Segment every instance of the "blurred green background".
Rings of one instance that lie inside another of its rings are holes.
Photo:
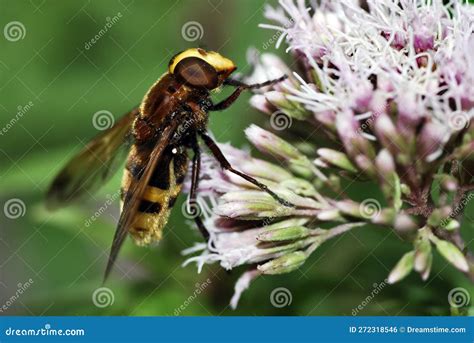
[[[250,71],[246,58],[247,48],[253,46],[263,51],[274,32],[257,28],[264,21],[263,8],[266,1],[242,0],[78,1],[0,0],[0,28],[4,29],[10,22],[19,21],[24,27],[24,37],[16,41],[7,40],[3,31],[0,38],[0,126],[5,129],[0,136],[0,203],[2,208],[9,199],[20,199],[25,205],[24,215],[12,220],[0,212],[0,308],[30,279],[34,282],[1,314],[30,315],[172,315],[183,305],[179,315],[350,315],[388,274],[389,270],[410,246],[393,235],[376,228],[358,229],[323,246],[300,270],[288,275],[260,278],[245,292],[237,310],[233,312],[228,306],[235,282],[244,269],[225,272],[217,265],[208,266],[198,275],[194,265],[180,267],[184,259],[180,252],[201,238],[179,211],[174,211],[163,240],[156,248],[140,248],[127,241],[119,258],[118,266],[107,285],[114,293],[114,304],[103,309],[92,303],[92,293],[100,287],[109,248],[118,216],[118,201],[87,228],[84,222],[119,189],[121,174],[117,176],[89,201],[52,214],[45,210],[42,202],[45,190],[57,170],[97,132],[92,123],[93,114],[102,110],[110,111],[116,119],[139,102],[149,87],[165,70],[170,57],[181,50],[197,45],[218,51],[234,60],[243,74]],[[359,315],[449,315],[448,292],[455,287],[472,288],[462,275],[437,256],[430,279],[424,284],[416,274],[393,286],[387,286],[360,311]],[[230,141],[237,147],[245,144],[243,129],[253,121],[265,126],[266,118],[249,108],[247,93],[230,110],[212,115],[210,128],[219,141]],[[286,287],[292,294],[292,303],[282,308],[272,306],[269,295],[277,287]],[[182,37],[182,26],[191,21],[198,22],[203,28],[201,40],[188,41]],[[86,49],[86,44],[120,12],[119,18],[99,40]],[[187,301],[195,292],[197,284],[210,278],[211,282],[195,299]],[[367,196],[372,190],[362,183],[352,191],[359,197]],[[11,125],[11,121],[28,103],[30,108]],[[473,232],[473,222],[464,222],[464,231]],[[225,92],[215,97],[222,98]]]

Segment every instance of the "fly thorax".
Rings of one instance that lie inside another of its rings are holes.
[[[138,143],[147,142],[151,141],[156,135],[156,129],[152,123],[150,123],[148,119],[143,117],[137,117],[133,123],[132,132],[136,142]]]

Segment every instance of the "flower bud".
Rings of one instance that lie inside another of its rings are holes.
[[[360,204],[355,202],[351,200],[341,200],[343,201],[338,201],[335,205],[339,210],[341,213],[347,215],[358,218],[363,218],[360,209],[361,208]]]
[[[372,223],[390,226],[393,224],[395,218],[396,212],[394,209],[390,208],[384,208],[372,219]]]
[[[354,159],[358,167],[368,175],[372,177],[376,176],[376,168],[372,160],[365,155],[363,154],[359,154],[354,157]]]
[[[283,105],[287,105],[288,100],[286,98],[284,93],[277,91],[270,91],[265,93],[265,98],[266,96],[267,101],[276,106],[274,107],[277,108],[281,108],[285,106]]]
[[[418,137],[417,142],[417,153],[421,160],[428,162],[431,162],[437,159],[443,152],[443,147],[447,137],[447,131],[445,126],[443,125],[432,122],[429,122],[424,125]]]
[[[341,152],[332,149],[322,148],[317,150],[317,152],[321,157],[324,162],[328,163],[345,170],[356,173],[357,171],[356,167],[352,164],[347,155]]]
[[[459,229],[461,225],[460,224],[457,220],[449,218],[446,222],[447,223],[441,222],[441,227],[448,231],[451,231]]]
[[[322,210],[319,214],[318,212],[317,218],[322,221],[327,221],[338,220],[342,221],[342,219],[343,219],[339,210],[335,209],[328,209],[326,210]]]
[[[289,240],[294,240],[302,238],[305,238],[309,236],[311,232],[311,230],[303,226],[293,226],[289,227],[274,229],[267,230],[257,236],[257,240],[265,242],[275,242]]]
[[[339,176],[332,174],[331,174],[326,182],[329,187],[335,192],[340,192],[342,191],[341,184],[341,179]],[[322,187],[323,185],[319,186]],[[319,188],[317,189],[322,189],[320,188]]]
[[[292,145],[278,136],[255,125],[252,125],[245,130],[245,132],[248,138],[260,151],[267,153],[279,159],[286,161],[292,171],[304,177],[308,177],[313,176],[315,167],[313,166],[307,157],[302,154]]]
[[[390,179],[393,172],[394,174],[395,171],[395,164],[392,156],[388,150],[386,149],[382,149],[378,154],[375,161],[377,169],[377,170],[383,178]]]
[[[308,118],[313,114],[305,108],[302,104],[289,99],[284,93],[277,91],[270,91],[265,94],[267,101],[271,103],[279,111],[284,113],[290,117],[299,120],[303,120]]]
[[[430,259],[432,254],[431,249],[431,244],[427,236],[422,234],[418,238],[415,244],[415,250],[414,269],[421,274],[424,273],[429,266]]]
[[[368,161],[369,161],[375,157],[374,148],[368,140],[360,134],[358,127],[359,127],[359,122],[355,118],[353,112],[348,111],[338,113],[336,120],[336,125],[337,131],[344,145],[344,147],[348,154],[357,162],[356,158],[358,155],[362,155],[366,157]],[[360,167],[367,170],[367,165],[361,166]]]
[[[274,274],[281,274],[288,273],[295,270],[301,266],[306,260],[307,256],[303,251],[296,251],[277,258],[257,267],[258,270],[265,274],[273,275]]]
[[[277,158],[285,160],[289,160],[298,159],[302,157],[302,156],[296,148],[286,141],[272,133],[261,128],[253,124],[245,130],[246,137],[261,151],[265,153],[269,153]]]
[[[445,191],[450,192],[454,192],[457,190],[458,186],[458,182],[456,178],[451,175],[445,174],[440,174],[439,177],[438,175],[441,188]]]
[[[396,156],[397,160],[398,160],[401,148],[405,147],[406,144],[397,132],[397,130],[392,121],[388,115],[382,112],[376,119],[374,127],[377,136],[381,142],[384,147],[393,155],[391,156]]]
[[[434,240],[434,243],[439,253],[449,262],[458,269],[464,272],[469,272],[469,267],[468,263],[466,259],[460,250],[453,244],[447,241],[438,239],[432,236],[432,240]]]
[[[260,111],[267,114],[271,114],[278,109],[270,103],[268,101],[264,94],[254,94],[250,99],[249,101],[251,106]]]
[[[414,259],[415,253],[414,251],[410,251],[402,256],[402,257],[390,273],[388,277],[388,282],[389,284],[393,284],[399,281],[405,277],[412,271],[414,264]]]
[[[311,183],[306,180],[299,178],[293,177],[283,181],[280,184],[281,186],[291,190],[295,193],[302,196],[314,196],[318,193],[314,187]]]
[[[407,214],[403,213],[400,213],[396,215],[393,226],[395,230],[402,234],[416,230],[419,226],[415,219],[411,216]]]
[[[428,278],[431,270],[433,258],[433,254],[429,254],[427,257],[426,266],[424,270],[424,271],[421,272],[421,277],[423,281],[426,281]]]
[[[262,178],[270,180],[277,182],[281,182],[288,179],[293,177],[293,175],[283,168],[272,163],[258,159],[253,158],[240,161],[238,161],[238,165],[241,171],[245,173],[253,176],[258,178]]]
[[[279,56],[269,53],[264,53],[259,56],[259,52],[255,49],[249,51],[247,58],[250,63],[254,65],[254,69],[251,76],[245,78],[245,82],[249,84],[260,83],[269,80],[278,78],[284,75],[290,76],[292,72]],[[265,92],[271,89],[276,89],[278,90],[283,89],[281,83],[275,85],[264,87],[258,90],[260,92]],[[291,77],[283,82],[291,84],[292,80]]]
[[[407,185],[403,183],[401,183],[400,186],[401,191],[405,196],[409,196],[411,194],[411,190],[408,185]]]
[[[442,227],[442,223],[449,217],[450,213],[450,207],[446,206],[442,208],[437,208],[433,210],[427,220],[427,224],[431,226],[432,227],[437,227],[441,225]]]
[[[325,110],[327,111],[319,111],[314,113],[314,118],[319,122],[320,122],[332,131],[336,129],[335,124],[335,117],[336,115],[334,111],[330,110]]]
[[[397,97],[398,121],[399,126],[404,132],[408,133],[412,133],[416,127],[422,119],[422,113],[424,108],[416,98],[416,94],[413,92],[405,92],[398,93]]]
[[[214,210],[215,214],[230,218],[243,217],[248,220],[269,217],[275,218],[284,217],[290,215],[294,212],[294,208],[281,205],[272,198],[269,194],[259,191],[232,191],[234,192],[229,192],[221,197],[221,201]]]
[[[401,206],[401,194],[400,181],[395,169],[395,164],[393,158],[390,153],[387,149],[382,149],[377,156],[375,163],[376,167],[376,171],[381,188],[386,198],[391,200],[391,202],[396,209],[399,209]]]

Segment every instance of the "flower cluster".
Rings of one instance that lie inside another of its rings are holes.
[[[262,182],[294,206],[286,207],[276,202],[271,196],[238,177],[220,169],[211,157],[205,157],[199,192],[210,206],[204,222],[210,233],[209,243],[197,245],[189,251],[202,253],[187,260],[197,262],[200,269],[204,263],[218,262],[227,269],[246,264],[252,267],[238,280],[232,304],[235,308],[240,294],[257,275],[286,273],[296,269],[325,241],[356,227],[370,223],[393,230],[412,244],[412,249],[404,255],[387,278],[389,283],[397,282],[414,269],[426,281],[431,269],[433,247],[449,262],[474,280],[473,261],[460,234],[460,222],[474,186],[474,61],[471,54],[474,49],[474,8],[467,4],[454,2],[406,0],[388,1],[368,0],[362,7],[352,0],[325,1],[308,9],[304,0],[280,0],[278,8],[266,7],[265,16],[274,23],[260,26],[278,31],[277,48],[286,40],[294,62],[291,68],[273,54],[252,55],[255,68],[247,83],[260,82],[286,74],[290,76],[285,82],[262,90],[251,98],[251,105],[269,116],[273,133],[253,125],[245,131],[249,141],[274,162],[252,158],[249,153],[224,145],[220,146],[233,165]],[[371,181],[380,191],[381,197],[358,202],[346,196],[345,189],[360,180]]]

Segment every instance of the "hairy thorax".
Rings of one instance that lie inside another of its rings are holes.
[[[181,139],[186,138],[188,131],[200,130],[205,128],[207,124],[207,115],[209,103],[209,96],[207,92],[194,88],[188,86],[177,81],[173,75],[165,74],[152,86],[145,96],[140,106],[140,113],[134,121],[132,131],[136,143],[140,144],[143,143],[152,144],[158,140],[160,135],[160,131],[172,121],[178,121],[178,127],[172,139],[175,143]]]

